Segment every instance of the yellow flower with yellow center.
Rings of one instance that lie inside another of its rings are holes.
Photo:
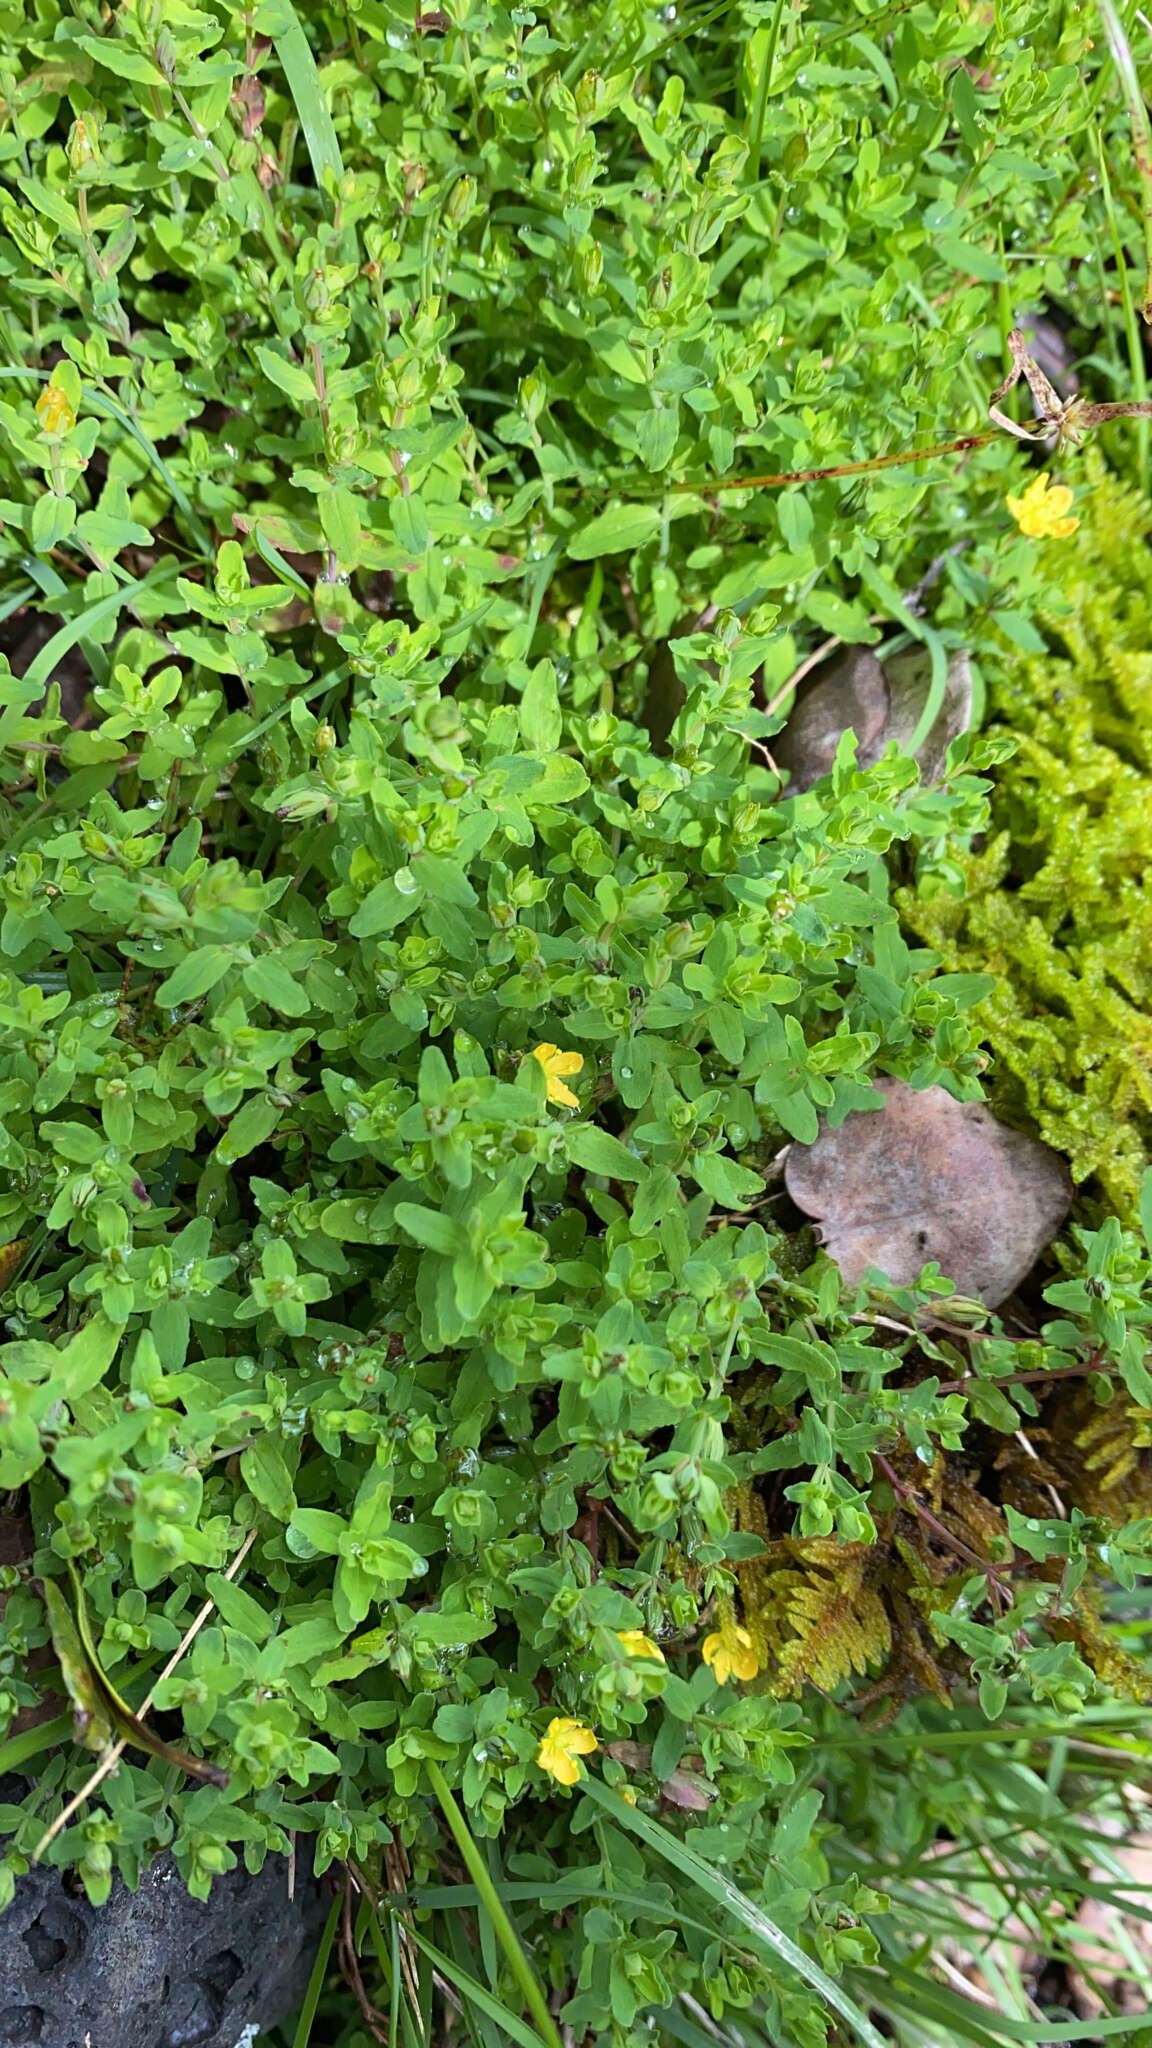
[[[1077,530],[1080,522],[1077,518],[1067,516],[1073,501],[1073,491],[1065,485],[1049,486],[1049,472],[1043,472],[1036,477],[1020,497],[1007,496],[1005,501],[1023,534],[1031,538],[1040,539],[1048,538],[1065,539]]]
[[[760,1667],[750,1633],[731,1619],[723,1619],[720,1630],[706,1637],[702,1646],[702,1656],[720,1684],[726,1684],[731,1676],[746,1682],[756,1676]]]
[[[560,1717],[551,1720],[537,1751],[536,1764],[563,1785],[570,1787],[577,1783],[580,1773],[578,1758],[597,1750],[597,1738],[592,1730],[576,1719]]]
[[[658,1661],[663,1664],[666,1660],[662,1651],[657,1643],[642,1631],[637,1630],[617,1631],[617,1638],[628,1656]]]
[[[553,1044],[546,1042],[534,1047],[532,1055],[544,1070],[547,1083],[547,1101],[569,1107],[579,1108],[579,1099],[565,1084],[562,1077],[579,1073],[584,1065],[583,1056],[576,1053],[563,1051]]]
[[[75,425],[75,414],[64,390],[54,382],[49,382],[35,404],[36,419],[45,433],[69,432]]]

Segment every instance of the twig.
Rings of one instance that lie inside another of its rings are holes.
[[[765,708],[765,716],[772,716],[786,701],[791,692],[795,690],[801,681],[842,642],[839,636],[833,635],[805,658]]]
[[[786,472],[676,483],[665,487],[678,494],[687,492],[706,497],[719,492],[759,488],[776,488],[799,482],[813,482],[863,474],[955,453],[963,453],[986,445],[998,438],[994,431],[983,431],[924,448],[899,451],[857,462]]]
[[[337,1947],[341,1973],[358,2002],[363,2020],[374,2040],[385,2044],[389,2039],[384,2015],[374,2007],[368,1996],[359,1966],[352,1910],[354,1883],[351,1867],[346,1863],[344,1869],[345,1884],[340,1916],[340,1930]]]
[[[899,1479],[889,1460],[875,1449],[870,1454],[902,1505],[914,1512],[918,1519],[963,1560],[973,1565],[985,1575],[990,1592],[994,1589],[1011,1603],[1011,1589],[987,1558],[982,1558],[951,1531],[921,1501],[912,1487]]]
[[[115,1770],[127,1744],[125,1738],[118,1738],[104,1753],[96,1768],[49,1828],[35,1849],[32,1860],[37,1863],[46,1849],[103,1780]],[[151,1688],[136,1716],[142,1720],[148,1714],[159,1688],[176,1669],[195,1637],[214,1611],[216,1603],[211,1597],[203,1605]],[[257,1531],[252,1528],[224,1577],[231,1581],[239,1570],[255,1539]]]
[[[994,1385],[1003,1391],[1025,1384],[1046,1382],[1085,1376],[1100,1370],[1102,1360],[1100,1352],[1094,1352],[1088,1360],[1073,1366],[1048,1370],[1040,1369],[1015,1375],[1010,1378],[990,1380],[985,1383]],[[938,1394],[966,1391],[973,1380],[978,1380],[982,1377],[973,1373],[961,1379],[941,1383],[937,1390]]]

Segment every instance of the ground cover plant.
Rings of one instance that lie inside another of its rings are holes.
[[[1138,2040],[1138,2016],[1081,2022],[1069,2002],[1079,1903],[1123,1888],[1110,1844],[1143,1798],[1141,1575],[1147,1570],[1151,1207],[1136,1094],[1108,1106],[1134,1135],[1117,1156],[1072,1143],[1093,1009],[1035,1039],[1065,1096],[1028,1092],[1004,1004],[1034,1004],[1037,951],[965,936],[993,800],[1012,846],[1027,846],[1054,639],[1114,564],[1147,587],[1100,471],[988,424],[1015,330],[1050,322],[1096,401],[1142,402],[1148,210],[1134,12],[1033,0],[860,10],[846,0],[452,6],[36,2],[0,11],[0,442],[3,587],[0,1155],[4,1266],[0,1481],[21,1540],[1,1621],[8,1892],[34,1855],[70,1870],[96,1901],[168,1846],[191,1889],[292,1846],[338,1882],[327,1938],[291,2042],[793,2043]],[[881,1102],[879,1079],[1001,1104],[1091,1175],[1070,1228],[1019,1297],[992,1312],[931,1271],[916,1287],[844,1282],[781,1185],[780,1151]],[[793,795],[773,760],[800,668],[840,646],[926,652],[922,729],[866,769],[842,742],[830,773]],[[976,687],[944,774],[915,765],[963,649]],[[1147,489],[1148,419],[1098,423],[1093,447]],[[1143,903],[1135,807],[1126,813],[1125,907]],[[760,488],[738,478],[854,467],[861,473]],[[1133,1091],[1147,1086],[1146,1049],[1126,1023]],[[1113,709],[1099,740],[1132,755]],[[865,467],[960,440],[956,453]],[[1022,382],[1001,403],[1028,428]]]

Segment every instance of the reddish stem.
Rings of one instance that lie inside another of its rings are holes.
[[[899,451],[862,461],[797,471],[673,484],[669,488],[675,492],[692,492],[702,495],[741,489],[782,487],[793,483],[825,480],[867,473],[955,453],[962,453],[984,446],[999,437],[995,429],[924,448]]]

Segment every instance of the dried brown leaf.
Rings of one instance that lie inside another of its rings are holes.
[[[1041,1142],[999,1124],[983,1103],[959,1103],[940,1086],[918,1091],[898,1079],[883,1079],[878,1085],[885,1098],[881,1112],[852,1112],[837,1131],[824,1127],[812,1146],[792,1145],[784,1170],[788,1192],[800,1208],[820,1221],[823,1243],[851,1285],[874,1266],[900,1287],[913,1284],[926,1262],[935,1261],[961,1292],[995,1307],[1014,1290],[1061,1227],[1071,1202],[1071,1186],[1064,1163]]]

